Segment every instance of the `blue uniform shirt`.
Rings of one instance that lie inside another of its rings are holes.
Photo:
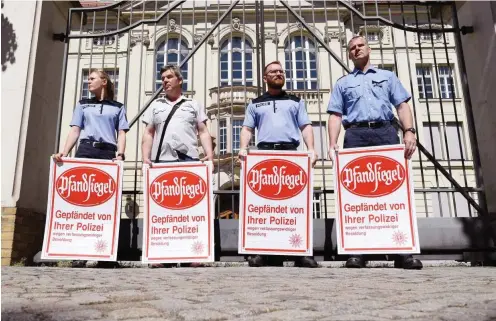
[[[266,92],[261,96],[254,99],[247,107],[243,125],[252,128],[257,128],[258,132],[258,143],[294,143],[299,144],[300,136],[300,127],[311,123],[306,112],[304,100],[283,91],[280,95],[273,96]]]
[[[80,135],[80,139],[88,139],[94,141],[109,143],[116,145],[116,131],[121,130],[129,131],[129,125],[126,116],[126,111],[124,105],[116,101],[110,100],[97,101],[95,98],[90,99],[83,99],[78,102],[74,111],[72,120],[70,126],[79,126],[82,130]]]
[[[411,97],[394,73],[390,71],[384,70],[371,66],[365,73],[355,68],[352,73],[338,79],[331,95],[327,110],[328,113],[338,113],[343,115],[343,125],[359,122],[386,121],[393,120],[394,116],[391,105],[398,106],[403,102],[407,102]]]

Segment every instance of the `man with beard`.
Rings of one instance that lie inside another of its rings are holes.
[[[338,148],[337,142],[342,123],[346,130],[344,140],[344,148],[351,148],[400,144],[392,108],[392,104],[396,108],[399,120],[403,128],[403,141],[405,145],[405,158],[410,159],[416,148],[416,141],[415,137],[416,131],[413,127],[413,119],[410,107],[407,102],[411,99],[411,95],[407,92],[393,72],[379,69],[370,64],[370,54],[371,50],[365,38],[361,36],[355,36],[348,42],[349,59],[353,61],[355,67],[351,74],[342,77],[336,82],[328,106],[327,112],[329,113],[328,128],[330,142],[329,157],[333,161],[335,152]],[[398,255],[395,259],[394,267],[408,269],[419,269],[423,267],[421,261],[409,255]],[[349,257],[345,266],[349,268],[358,268],[365,267],[365,261],[362,255]]]
[[[241,132],[239,157],[242,161],[247,154],[247,149],[255,128],[258,130],[258,142],[257,146],[259,150],[296,150],[300,143],[300,129],[304,141],[312,157],[313,166],[315,165],[317,158],[314,148],[313,130],[305,108],[305,104],[303,100],[282,90],[285,83],[285,74],[280,61],[274,61],[265,66],[263,78],[268,87],[267,92],[253,100],[247,107],[243,126]],[[249,266],[258,267],[267,265],[282,266],[284,257],[276,256],[265,256],[258,255],[248,258]],[[315,268],[319,264],[311,257],[295,257],[295,266]]]

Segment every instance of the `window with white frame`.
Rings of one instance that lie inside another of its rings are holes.
[[[430,32],[420,32],[419,37],[421,41],[429,41],[433,40],[435,41],[441,39],[442,36],[441,33],[437,32],[432,33]]]
[[[455,91],[452,73],[452,67],[447,65],[438,66],[438,78],[439,76],[438,82],[441,94],[441,98],[448,99],[446,98],[451,98],[455,97]]]
[[[423,131],[424,139],[423,144],[429,153],[433,155],[437,159],[443,159],[443,156],[441,140],[440,126],[439,122],[424,122],[423,125]]]
[[[292,36],[285,42],[285,57],[286,79],[286,88],[289,90],[296,90],[300,89],[302,90],[317,89],[316,51],[315,43],[306,36]]]
[[[373,31],[369,31],[365,32],[365,31],[360,32],[360,35],[366,38],[368,42],[376,42],[380,41],[381,36],[380,31],[372,30]]]
[[[313,122],[312,125],[314,137],[314,147],[318,155],[319,159],[326,159],[327,157],[327,138],[326,123],[324,122]]]
[[[178,65],[185,59],[188,54],[188,47],[186,43],[183,39],[175,38],[170,38],[167,40],[165,40],[158,45],[156,51],[156,64],[155,69],[156,73],[155,90],[158,90],[162,85],[161,76],[160,71],[163,66],[168,65]],[[188,78],[188,64],[186,63],[181,69],[181,73],[183,77],[183,83],[182,88],[185,92],[187,90]]]
[[[431,67],[429,66],[417,66],[416,69],[417,81],[419,94],[419,98],[423,99],[428,98],[433,98],[433,87]]]
[[[244,43],[242,37],[234,37],[225,40],[221,46],[220,62],[221,70],[221,86],[234,85],[232,86],[242,85],[253,86],[253,63],[252,56],[253,50],[251,44],[246,38]]]
[[[448,147],[447,145],[447,151],[449,152],[449,156],[451,160],[457,160],[466,159],[466,154],[464,141],[463,128],[462,123],[450,122],[446,122],[446,135]]]
[[[378,67],[380,69],[387,70],[393,72],[394,72],[394,65],[388,64],[379,64]]]
[[[82,73],[82,82],[81,95],[81,99],[86,98],[91,98],[95,96],[90,92],[88,87],[89,69],[84,69]],[[109,77],[114,85],[114,100],[117,100],[118,95],[119,79],[119,70],[117,69],[105,69],[105,71],[109,76]]]
[[[232,122],[232,152],[234,153],[238,153],[240,149],[240,141],[241,131],[243,123],[243,120],[239,119],[233,119]]]
[[[219,122],[219,154],[222,155],[226,154],[227,152],[227,128],[226,121],[225,119],[221,119]]]
[[[98,46],[107,45],[113,45],[117,36],[115,35],[113,36],[104,36],[93,38],[93,45]]]
[[[461,193],[457,192],[458,193],[454,193],[454,212],[456,213],[456,217],[470,217],[471,215],[471,211],[473,214],[473,210],[468,208],[472,206],[468,203],[468,201]]]

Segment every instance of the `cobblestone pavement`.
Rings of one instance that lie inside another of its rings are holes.
[[[265,268],[229,267],[153,269],[140,268],[102,269],[80,269],[49,267],[2,267],[2,320],[140,320],[144,321],[165,320],[357,320],[496,320],[496,268],[486,267],[426,267],[420,271],[409,271],[390,268],[370,268],[358,270],[324,267],[316,269],[308,269],[289,267],[269,267]]]

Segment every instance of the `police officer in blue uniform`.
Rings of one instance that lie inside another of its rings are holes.
[[[344,140],[344,148],[350,148],[397,144],[400,142],[394,120],[392,105],[396,108],[399,120],[404,128],[403,139],[405,146],[405,158],[410,159],[416,148],[415,129],[413,125],[413,118],[408,102],[412,97],[402,85],[394,73],[386,70],[381,70],[370,64],[370,54],[371,50],[366,39],[361,36],[355,36],[348,42],[349,59],[353,61],[355,67],[352,73],[342,77],[337,81],[332,92],[327,111],[329,115],[328,128],[330,141],[329,158],[333,161],[334,153],[338,148],[337,141],[342,124],[346,130]],[[422,269],[422,262],[409,255],[398,255],[395,259],[395,267],[409,269]],[[345,266],[349,268],[358,268],[365,267],[365,261],[362,255],[349,257]]]
[[[129,129],[129,125],[126,117],[126,110],[123,104],[114,100],[114,87],[107,73],[102,70],[91,70],[88,80],[88,89],[95,97],[81,100],[76,104],[70,125],[71,127],[62,152],[53,155],[54,160],[58,162],[62,162],[62,157],[67,157],[79,138],[79,145],[75,155],[76,158],[104,159],[109,160],[125,160],[126,133]],[[96,267],[113,267],[117,266],[116,262],[98,262]],[[73,267],[85,267],[86,261],[73,261]]]
[[[247,154],[247,148],[256,127],[258,131],[258,142],[257,146],[259,150],[296,150],[300,143],[300,131],[308,150],[312,156],[314,166],[317,158],[314,148],[313,130],[305,108],[305,104],[303,100],[282,90],[285,83],[285,75],[280,62],[274,61],[265,66],[263,79],[268,88],[267,92],[253,100],[247,107],[244,121],[241,133],[239,157],[242,161]],[[258,267],[267,265],[282,266],[284,257],[276,256],[265,256],[257,255],[248,259],[249,266]],[[319,264],[311,257],[295,257],[295,266],[315,268]]]

